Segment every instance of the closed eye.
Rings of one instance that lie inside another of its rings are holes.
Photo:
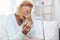
[[[30,12],[26,10],[25,10],[29,15]]]

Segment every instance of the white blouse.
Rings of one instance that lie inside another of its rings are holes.
[[[18,25],[16,19],[15,18],[15,14],[10,14],[12,15],[2,17],[0,21],[0,40],[25,40],[27,38],[33,38],[35,36],[34,32],[35,34],[34,29],[32,24],[32,28],[30,32],[26,35],[25,35],[20,31],[22,30],[22,26],[23,24],[20,26]]]

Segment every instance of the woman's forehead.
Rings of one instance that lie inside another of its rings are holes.
[[[20,9],[24,8],[25,10],[25,8],[32,9],[32,7],[28,6],[21,6],[23,7],[18,7],[18,9]]]

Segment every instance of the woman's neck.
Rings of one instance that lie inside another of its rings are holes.
[[[23,23],[23,21],[20,17],[19,15],[15,14],[16,20],[19,26]]]

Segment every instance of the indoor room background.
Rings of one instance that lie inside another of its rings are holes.
[[[34,6],[32,13],[37,19],[40,19],[38,21],[41,20],[41,21],[46,21],[46,22],[48,21],[49,22],[49,21],[53,21],[54,22],[54,21],[57,21],[59,23],[57,25],[58,30],[60,28],[60,0],[29,0],[32,1],[33,4]],[[20,3],[22,2],[22,0],[0,0],[0,17],[1,15],[8,15],[16,12],[16,9],[19,4]],[[47,34],[45,33],[46,35],[45,35],[46,40],[48,40],[49,37],[47,37]],[[40,34],[41,36],[40,37],[43,38],[43,36],[42,35],[44,35],[42,33]],[[57,35],[58,34],[59,35],[59,33],[56,34]],[[38,11],[37,10],[38,10]],[[43,24],[43,23],[42,24]],[[52,23],[53,24],[53,23]],[[41,26],[41,25],[40,26]],[[46,26],[46,25],[45,25]],[[45,28],[45,27],[44,28]],[[41,29],[42,30],[42,29]],[[45,32],[45,31],[44,31]],[[42,34],[42,35],[41,34]],[[38,36],[37,36],[38,37]],[[50,40],[51,40],[51,39]]]

